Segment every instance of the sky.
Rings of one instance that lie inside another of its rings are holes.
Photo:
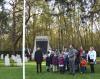
[[[9,3],[11,0],[4,0],[6,1],[5,8],[6,9],[11,9],[11,7]]]
[[[5,0],[5,2],[6,2],[4,6],[6,10],[7,9],[10,10],[11,8],[10,4],[8,3],[12,0]],[[1,12],[1,8],[0,6],[0,10]]]
[[[6,1],[5,8],[6,9],[10,10],[11,8],[10,4],[9,3],[9,2],[12,3],[10,2],[14,0],[4,0]],[[47,2],[49,3],[49,7],[52,9],[54,5],[55,1],[56,0],[51,0],[53,1]],[[86,13],[87,14],[90,9],[89,6],[92,4],[88,4],[87,6]],[[55,12],[59,13],[59,10],[55,9]],[[97,22],[96,25],[98,25]],[[94,27],[96,26],[94,25],[93,25]],[[1,7],[0,10],[1,12]],[[87,1],[88,1],[89,0],[87,0]],[[95,32],[95,29],[94,30]]]

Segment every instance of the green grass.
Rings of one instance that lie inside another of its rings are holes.
[[[45,67],[45,63],[43,63],[43,72],[42,73],[38,73],[37,75],[36,70],[36,66],[34,62],[29,62],[31,63],[26,63],[26,79],[100,79],[100,65],[95,65],[95,74],[91,74],[89,70],[89,66],[88,66],[86,74],[82,75],[84,74],[77,73],[75,74],[77,75],[73,76],[70,74],[68,72],[64,74],[60,74],[58,71],[57,73],[51,72],[46,72]]]
[[[88,65],[87,71],[85,75],[79,74],[81,73],[77,73],[75,74],[77,75],[73,76],[67,72],[68,73],[62,74],[58,73],[60,72],[56,73],[50,72],[46,72],[45,66],[45,62],[43,62],[43,72],[38,74],[36,72],[36,66],[35,62],[28,62],[30,63],[26,63],[26,79],[100,79],[100,64],[96,65],[95,66],[95,74],[91,74],[89,68],[89,67]],[[0,61],[0,79],[23,79],[22,76],[22,67],[14,67],[16,66],[12,67],[5,67],[3,63],[3,62]]]
[[[100,61],[100,57],[97,57],[97,61]]]
[[[23,79],[22,72],[22,67],[14,67],[16,66],[10,67],[5,67],[2,61],[0,61],[0,79]]]

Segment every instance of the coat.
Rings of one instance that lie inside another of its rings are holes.
[[[70,61],[71,60],[75,60],[76,56],[77,50],[73,48],[70,48],[69,51],[68,56]]]
[[[53,66],[54,65],[58,65],[58,56],[55,56],[54,54],[52,61]]]
[[[59,57],[59,65],[64,65],[64,57]]]
[[[87,62],[86,61],[84,58],[80,63],[80,67],[86,67]]]
[[[50,57],[48,55],[46,58],[46,66],[50,66]]]
[[[41,63],[43,60],[43,54],[41,50],[37,50],[35,53],[35,60],[37,63]]]

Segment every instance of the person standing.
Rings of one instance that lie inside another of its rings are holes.
[[[69,51],[68,55],[69,59],[70,73],[73,73],[71,74],[75,75],[75,62],[76,54],[77,50],[72,47],[74,46],[70,45]]]
[[[51,51],[50,58],[50,68],[52,72],[53,70],[53,64],[52,61],[53,63],[54,51]]]
[[[69,71],[69,62],[68,53],[69,53],[67,48],[65,48],[64,51],[64,71],[67,71],[65,70]]]
[[[53,57],[52,60],[53,68],[53,72],[57,72],[58,61],[58,57],[56,52],[55,52]]]
[[[62,73],[63,75],[64,71],[64,58],[63,54],[60,54],[58,58],[59,65],[60,73]]]
[[[94,65],[96,61],[96,52],[93,47],[90,47],[90,49],[87,55],[88,59],[87,57],[89,63],[90,63],[91,74],[92,73],[94,73],[95,72],[94,67]]]
[[[82,74],[83,72],[83,75],[86,71],[86,66],[87,62],[85,58],[86,57],[82,57],[80,63],[80,68]]]
[[[40,72],[42,72],[42,66],[41,68],[42,64],[41,66],[43,59],[43,54],[40,48],[38,47],[35,53],[35,59],[37,67],[37,73]]]
[[[47,72],[50,72],[50,54],[48,52],[46,59],[46,66]]]
[[[80,58],[81,60],[83,52],[84,51],[82,45],[79,50]]]

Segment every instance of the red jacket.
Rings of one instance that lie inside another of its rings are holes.
[[[80,64],[80,67],[86,67],[87,62],[85,61],[87,60],[83,59]]]

